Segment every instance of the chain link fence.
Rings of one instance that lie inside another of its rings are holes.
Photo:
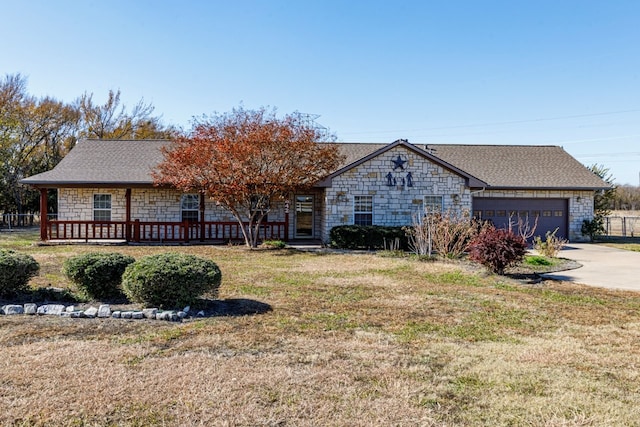
[[[615,237],[640,237],[640,216],[629,216],[613,215],[611,216],[605,217],[605,235]]]

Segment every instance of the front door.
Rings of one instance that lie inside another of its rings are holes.
[[[313,217],[314,199],[313,195],[295,195],[295,238],[313,238],[314,235],[313,230]]]

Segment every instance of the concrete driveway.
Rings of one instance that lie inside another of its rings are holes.
[[[557,280],[564,280],[587,285],[608,288],[640,291],[640,252],[627,251],[594,244],[576,243],[570,243],[559,253],[558,257],[574,260],[583,265],[577,269],[546,274],[542,277]]]

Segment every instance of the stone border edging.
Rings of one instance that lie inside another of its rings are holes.
[[[147,308],[140,310],[118,310],[112,311],[110,305],[106,304],[102,304],[97,308],[92,306],[84,310],[76,310],[75,305],[53,304],[43,304],[39,306],[34,303],[26,303],[22,305],[18,304],[8,304],[0,307],[0,315],[49,315],[73,318],[108,318],[131,319],[140,319],[161,320],[178,322],[188,317],[204,317],[204,311],[200,311],[194,316],[190,315],[190,307],[188,306],[181,310],[160,310],[156,308]]]

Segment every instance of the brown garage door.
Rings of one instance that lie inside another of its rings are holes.
[[[520,199],[498,198],[473,198],[473,211],[475,217],[490,221],[498,228],[508,228],[510,216],[512,223],[517,224],[519,218],[528,219],[532,227],[535,222],[535,218],[538,218],[535,234],[544,237],[547,231],[553,232],[558,227],[557,237],[568,238],[568,199]],[[513,231],[517,232],[517,226]]]

